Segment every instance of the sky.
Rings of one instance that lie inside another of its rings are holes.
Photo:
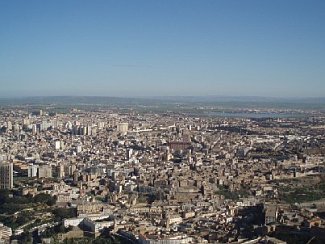
[[[132,97],[141,96],[256,96],[281,97],[325,97],[325,0],[318,0],[244,0],[109,0],[37,0],[5,0],[0,2],[0,96],[55,96],[59,95],[120,96]]]

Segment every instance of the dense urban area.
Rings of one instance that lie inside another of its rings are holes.
[[[2,106],[0,113],[0,243],[129,243],[152,244],[209,243],[325,243],[325,111],[312,110],[269,108],[260,109],[252,108],[213,112],[211,105],[188,108],[175,104],[173,108],[142,106],[79,106],[29,105]]]

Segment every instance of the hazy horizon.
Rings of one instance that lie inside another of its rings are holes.
[[[121,101],[130,99],[137,100],[141,100],[148,101],[153,100],[183,102],[189,101],[196,102],[242,102],[265,103],[273,102],[280,103],[286,102],[299,103],[308,103],[312,102],[321,105],[325,104],[325,96],[321,97],[283,97],[261,96],[240,96],[210,95],[206,96],[194,95],[183,95],[175,96],[169,95],[155,96],[151,95],[143,96],[112,96],[74,95],[54,95],[48,96],[40,95],[18,96],[17,95],[11,96],[0,96],[1,101],[26,100],[55,101],[59,99],[68,99],[77,101],[78,99],[91,101],[93,100],[104,99],[108,100],[113,99],[121,100]]]
[[[0,99],[9,99],[24,98],[22,99],[29,98],[52,98],[67,97],[76,98],[80,97],[91,98],[119,98],[124,99],[133,98],[138,99],[136,98],[150,99],[171,98],[175,99],[180,98],[217,98],[224,99],[222,98],[231,99],[259,99],[263,100],[264,99],[282,99],[286,100],[312,99],[310,100],[317,99],[325,99],[325,95],[323,96],[313,96],[315,97],[309,96],[269,96],[247,95],[137,95],[114,95],[75,95],[71,94],[57,95],[43,95],[39,94],[37,95],[0,95]]]

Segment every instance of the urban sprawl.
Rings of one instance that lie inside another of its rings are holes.
[[[0,114],[0,243],[141,243],[145,244],[218,243],[325,243],[325,114],[316,111],[306,112],[305,116],[289,117],[232,117],[193,115],[172,111],[168,112],[140,111],[130,108],[125,109],[102,107],[95,109],[69,108],[64,112],[53,112],[45,107],[37,110],[6,106],[2,108]]]

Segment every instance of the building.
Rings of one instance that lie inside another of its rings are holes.
[[[122,133],[126,133],[128,130],[128,123],[120,123],[118,124],[117,125],[117,131]]]
[[[28,167],[28,177],[37,177],[38,165],[30,164]]]
[[[0,223],[0,243],[9,243],[10,239],[10,238],[12,235],[12,230],[11,228],[4,225],[2,224],[4,223]]]
[[[88,218],[85,218],[83,221],[83,226],[89,231],[95,234],[97,234],[102,230],[105,228],[108,228],[113,226],[114,225],[114,221],[105,221],[101,220],[97,222],[92,220]]]
[[[52,169],[50,165],[39,165],[38,172],[38,178],[51,178],[52,176]]]
[[[58,139],[56,142],[55,140],[54,146],[56,150],[59,150],[61,147],[61,143]]]
[[[184,141],[171,141],[170,143],[169,141],[169,145],[168,143],[170,149],[174,151],[184,151],[190,148],[191,144],[190,142]]]
[[[193,240],[194,242],[193,238],[186,235],[180,235],[161,237],[157,235],[141,235],[143,234],[139,235],[139,239],[138,242],[142,244],[181,244],[194,243]]]
[[[59,163],[58,174],[59,178],[64,178],[65,176],[65,165],[61,163],[60,165]]]
[[[0,163],[0,189],[12,189],[13,187],[13,163]]]
[[[278,209],[276,205],[272,205],[268,204],[270,205],[265,205],[264,207],[265,219],[265,223],[266,225],[270,224],[275,223],[277,222],[278,214]]]

